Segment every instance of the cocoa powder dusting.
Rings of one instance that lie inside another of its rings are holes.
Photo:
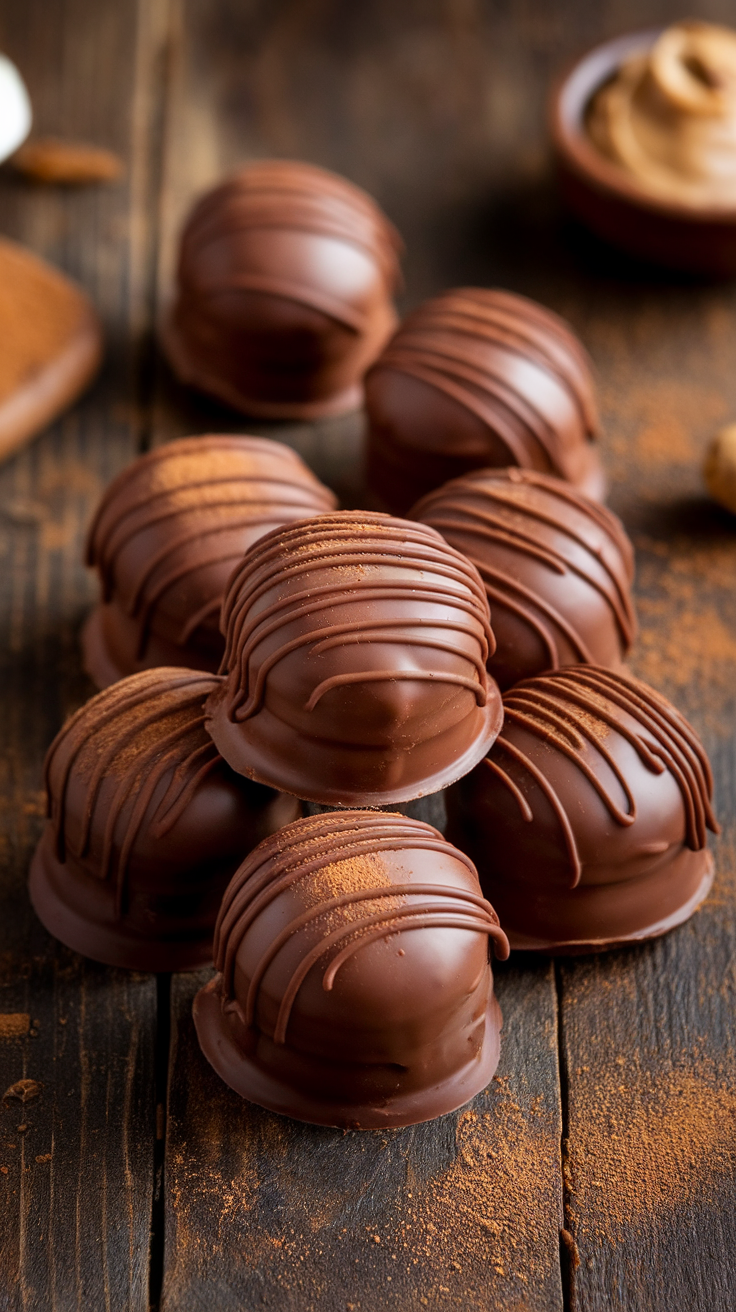
[[[663,1073],[629,1069],[629,1055],[615,1057],[614,1077],[591,1076],[583,1082],[579,1073],[567,1155],[566,1178],[572,1222],[583,1230],[588,1242],[624,1243],[632,1226],[660,1225],[667,1215],[678,1213],[705,1194],[712,1198],[717,1180],[732,1180],[736,1133],[736,1092],[698,1063],[695,1069],[686,1067]]]

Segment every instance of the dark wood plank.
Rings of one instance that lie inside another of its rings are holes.
[[[154,1064],[156,981],[98,967],[65,950],[42,930],[30,909],[25,886],[29,858],[43,823],[42,762],[47,745],[65,717],[94,690],[81,671],[77,631],[96,589],[81,563],[86,525],[103,486],[138,449],[141,433],[137,356],[149,309],[152,229],[149,220],[151,115],[159,73],[156,22],[162,5],[138,6],[131,0],[105,5],[69,0],[63,6],[28,0],[23,5],[5,4],[0,12],[0,47],[19,63],[31,91],[37,131],[92,140],[115,150],[126,160],[127,175],[119,185],[68,190],[33,186],[5,171],[0,178],[0,228],[80,279],[102,313],[109,351],[101,378],[84,401],[0,470],[0,1009],[0,1305],[5,1309],[108,1309],[112,1312],[147,1309],[155,1125]]]
[[[399,1132],[344,1132],[303,1125],[248,1104],[224,1087],[199,1052],[191,1018],[191,999],[200,980],[184,975],[174,979],[167,1155],[166,1263],[163,1312],[245,1312],[262,1306],[287,1312],[402,1309],[452,1306],[546,1312],[563,1308],[558,1255],[562,1205],[559,1184],[560,1117],[556,1086],[557,1042],[551,966],[543,962],[537,967],[499,972],[498,993],[504,1015],[504,1048],[500,1067],[489,1088],[461,1112]]]

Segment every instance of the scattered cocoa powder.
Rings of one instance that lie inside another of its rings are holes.
[[[590,1241],[624,1242],[633,1226],[660,1222],[665,1214],[678,1213],[701,1196],[713,1197],[715,1181],[732,1181],[736,1133],[736,1092],[703,1069],[702,1059],[696,1069],[682,1068],[663,1073],[637,1070],[634,1076],[598,1075],[584,1084],[578,1081],[571,1116],[566,1175],[572,1216]]]

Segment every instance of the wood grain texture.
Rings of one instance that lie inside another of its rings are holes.
[[[431,1123],[390,1132],[347,1132],[307,1126],[249,1105],[223,1086],[199,1052],[191,1018],[191,999],[207,975],[175,977],[172,995],[172,1039],[167,1147],[167,1222],[163,1312],[243,1312],[262,1307],[294,1312],[343,1312],[346,1307],[377,1312],[398,1307],[416,1312],[425,1307],[563,1312],[558,1258],[561,1202],[559,1169],[560,1113],[557,1091],[557,1034],[550,965],[545,962],[519,971],[513,968],[497,972],[498,995],[505,1016],[502,1062],[489,1088],[463,1110]]]
[[[72,0],[60,6],[29,0],[0,8],[0,47],[18,63],[30,87],[37,130],[97,141],[117,151],[130,165],[122,184],[69,191],[35,187],[7,171],[0,176],[0,230],[47,258],[80,282],[96,304],[106,330],[108,353],[102,376],[82,404],[0,469],[0,1010],[9,1022],[0,1026],[0,1306],[5,1309],[144,1311],[147,1307],[155,1109],[153,1067],[156,1003],[155,980],[88,964],[48,937],[32,914],[25,887],[28,862],[43,823],[42,764],[46,748],[65,717],[94,691],[81,669],[77,629],[97,590],[81,564],[86,526],[104,485],[135,454],[140,442],[137,354],[146,323],[151,235],[147,141],[157,53],[150,22],[158,4],[137,7],[134,0],[99,6]],[[30,1101],[19,1101],[17,1084],[25,1079],[40,1087]]]

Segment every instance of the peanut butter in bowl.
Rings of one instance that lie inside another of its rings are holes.
[[[635,53],[625,60],[590,100],[585,120],[589,139],[600,154],[620,167],[642,191],[654,198],[696,209],[736,208],[736,31],[697,21],[684,21],[664,30],[648,51]]]

